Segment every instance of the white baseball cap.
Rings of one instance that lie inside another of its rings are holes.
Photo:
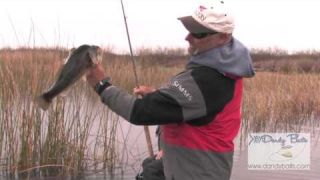
[[[186,16],[178,18],[183,24],[188,31],[192,33],[211,33],[218,32],[227,34],[231,34],[233,32],[234,28],[234,20],[231,14],[230,14],[225,6],[224,2],[219,0],[211,0],[206,2],[200,3],[198,7],[191,16]]]

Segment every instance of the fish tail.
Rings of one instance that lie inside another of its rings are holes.
[[[36,101],[38,105],[39,105],[41,109],[46,110],[48,109],[50,104],[51,104],[51,101],[46,99],[44,95],[40,95],[42,96],[37,97]]]

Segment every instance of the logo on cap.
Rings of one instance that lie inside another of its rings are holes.
[[[198,9],[198,10],[195,11],[195,16],[202,21],[203,21],[207,18],[206,17],[202,12],[207,9],[207,8],[201,5],[200,5]]]
[[[200,4],[199,9],[201,13],[202,11],[207,9],[207,8],[201,5]]]

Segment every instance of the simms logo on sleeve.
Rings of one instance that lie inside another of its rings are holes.
[[[192,101],[192,96],[188,91],[188,90],[181,85],[176,79],[175,81],[173,81],[172,85],[178,89],[183,95],[184,96],[186,97],[188,101]]]

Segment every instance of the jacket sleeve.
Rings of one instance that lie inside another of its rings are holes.
[[[159,90],[148,94],[140,99],[134,96],[115,86],[110,86],[101,94],[101,98],[103,103],[107,105],[110,109],[125,119],[134,124],[139,125],[155,125],[182,122],[183,118],[181,105],[173,98],[167,94],[163,93]]]
[[[101,95],[102,101],[112,110],[133,124],[142,125],[156,125],[174,123],[198,121],[209,118],[214,117],[232,97],[233,91],[232,86],[229,86],[228,80],[217,74],[215,74],[211,77],[203,77],[208,76],[208,72],[203,71],[191,71],[191,70],[182,73],[172,78],[170,82],[156,91],[147,95],[140,99],[137,98],[114,86],[107,88]]]

